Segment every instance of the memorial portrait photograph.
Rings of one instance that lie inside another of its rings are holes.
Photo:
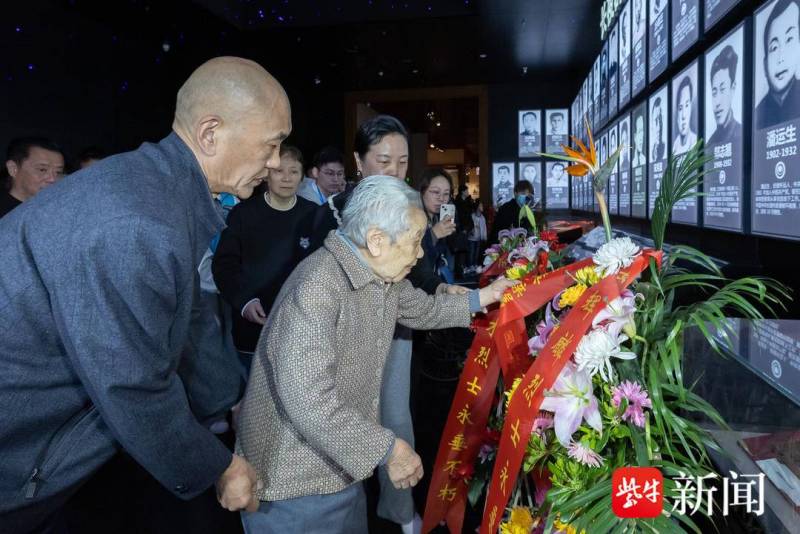
[[[630,215],[630,202],[631,198],[630,183],[630,176],[631,162],[633,151],[630,140],[630,115],[626,114],[619,120],[618,127],[619,142],[623,147],[618,162],[619,184],[619,214],[627,216]]]
[[[632,54],[631,77],[631,96],[635,96],[645,87],[647,75],[647,65],[648,61],[646,53],[647,51],[647,13],[646,9],[647,5],[646,0],[632,0],[631,22],[632,26]]]
[[[527,181],[533,185],[533,191],[534,205],[539,205],[541,207],[543,190],[542,185],[542,174],[541,170],[542,166],[541,162],[535,161],[537,162],[523,162],[519,163],[519,179]]]
[[[666,9],[667,4],[667,0],[650,0],[648,43],[648,48],[647,52],[648,60],[648,79],[651,81],[657,77],[666,69],[668,62],[668,33],[669,29],[667,23],[668,13]]]
[[[546,177],[545,181],[546,187],[546,206],[548,209],[559,208],[568,208],[568,197],[567,195],[569,183],[569,176],[565,169],[565,163],[557,161],[546,163]]]
[[[567,117],[568,113],[568,109],[550,109],[545,111],[545,151],[550,153],[555,152],[562,152],[561,146],[568,143],[568,122]]]
[[[755,20],[754,65],[754,97],[756,103],[754,121],[755,128],[759,130],[780,124],[800,116],[800,38],[800,0],[773,0],[758,13]]]
[[[672,0],[671,34],[672,44],[672,61],[674,61],[696,42],[699,36],[699,8],[700,0]]]
[[[608,85],[608,114],[609,118],[614,116],[617,112],[618,108],[618,83],[619,75],[618,56],[619,50],[618,29],[619,25],[615,24],[612,29],[609,36]]]
[[[698,137],[698,113],[699,107],[698,88],[698,63],[695,61],[688,67],[673,79],[672,86],[673,132],[672,153],[677,155],[685,153],[697,143]]]
[[[705,56],[705,118],[704,123],[707,145],[720,145],[732,142],[741,147],[743,136],[742,126],[743,90],[744,28],[740,27],[709,50]]]
[[[540,131],[540,110],[520,110],[518,113],[518,155],[521,157],[532,157],[542,150],[541,143],[542,141]]]
[[[800,25],[800,0],[774,0],[765,4],[755,14],[753,53],[753,87],[752,152],[751,156],[753,184],[751,188],[752,206],[752,232],[796,239],[800,239],[800,189],[796,186],[800,178],[800,147],[797,134],[800,123]]]
[[[646,214],[647,194],[648,154],[647,134],[648,124],[647,120],[648,110],[648,102],[645,100],[634,109],[631,116],[633,145],[634,149],[632,157],[631,178],[631,215],[635,217],[644,218]]]
[[[666,87],[664,87],[649,98],[649,160],[651,163],[667,159],[667,136],[668,104]]]
[[[708,50],[705,55],[704,81],[705,87],[704,126],[707,154],[713,159],[706,164],[706,175],[704,179],[703,217],[705,226],[724,230],[741,231],[742,225],[744,142],[743,120],[744,80],[744,25],[740,25]]]
[[[619,80],[618,84],[619,102],[619,108],[621,108],[629,101],[631,92],[631,16],[631,2],[629,1],[622,6],[619,16]]]
[[[514,195],[513,191],[515,182],[514,173],[515,164],[511,162],[492,163],[492,199],[495,206],[499,206],[512,199]]]

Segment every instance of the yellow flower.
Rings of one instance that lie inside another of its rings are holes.
[[[559,307],[563,309],[565,307],[574,305],[586,290],[587,286],[582,283],[578,283],[564,291],[559,301]]]
[[[534,525],[534,520],[529,509],[526,507],[518,507],[513,507],[510,516],[509,521],[500,524],[500,528],[501,534],[529,534]]]
[[[557,532],[562,532],[568,534],[577,534],[577,530],[573,527],[566,523],[561,522],[560,520],[556,519],[553,525]],[[585,534],[586,531],[582,529],[581,534]]]
[[[506,278],[513,280],[517,280],[523,278],[527,273],[527,269],[523,267],[519,266],[508,268],[505,273]]]
[[[594,266],[587,266],[575,272],[574,276],[577,281],[582,284],[588,286],[592,286],[600,281],[600,277],[595,270]]]
[[[519,377],[514,380],[511,387],[504,394],[506,397],[505,407],[507,410],[512,396],[515,391],[521,382],[522,378]]]

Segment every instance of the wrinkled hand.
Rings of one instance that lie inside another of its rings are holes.
[[[484,307],[500,301],[505,290],[519,283],[517,280],[509,280],[503,277],[500,277],[493,282],[479,291],[480,299],[480,305]]]
[[[452,234],[456,231],[456,225],[451,216],[447,216],[434,225],[432,227],[432,231],[437,239],[442,239]]]
[[[266,314],[261,304],[260,300],[253,300],[245,306],[242,314],[244,318],[251,322],[263,325],[266,323]]]
[[[386,466],[387,472],[391,481],[396,488],[401,489],[409,488],[415,486],[423,476],[423,469],[420,457],[416,453],[408,443],[400,438],[396,438],[394,445]]]
[[[220,477],[216,484],[217,498],[222,507],[230,511],[238,511],[243,509],[252,512],[258,510],[259,502],[254,493],[263,487],[263,483],[257,479],[256,473],[252,466],[243,458],[234,453],[231,463]]]
[[[470,290],[466,287],[453,284],[448,284],[445,290],[446,294],[451,295],[459,295],[468,293]]]

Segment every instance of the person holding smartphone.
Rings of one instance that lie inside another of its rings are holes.
[[[428,227],[422,242],[423,250],[430,260],[429,264],[433,266],[434,272],[441,277],[443,282],[450,284],[454,282],[453,265],[453,256],[446,239],[456,232],[456,207],[451,202],[452,180],[449,174],[442,168],[427,169],[419,181],[418,186],[428,220]]]

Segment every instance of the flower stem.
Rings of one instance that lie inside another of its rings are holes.
[[[612,236],[610,219],[606,202],[603,192],[595,190],[595,195],[599,205],[604,227],[605,231],[606,238],[606,242],[610,242],[612,240]]]

